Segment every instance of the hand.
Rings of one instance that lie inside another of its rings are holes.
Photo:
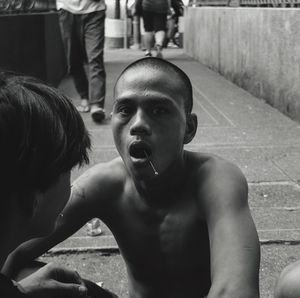
[[[136,0],[134,4],[131,9],[131,12],[133,16],[142,16],[142,0]]]
[[[65,269],[54,265],[49,263],[42,268],[25,278],[18,282],[18,286],[21,291],[26,294],[33,298],[51,298],[59,296],[64,297],[87,297],[87,289],[85,286],[83,281],[77,272]]]
[[[131,10],[131,14],[134,16],[141,16],[142,12],[141,14],[141,9],[137,7],[133,7]]]

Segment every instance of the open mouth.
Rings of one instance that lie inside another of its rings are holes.
[[[151,155],[151,150],[146,144],[142,143],[134,143],[130,146],[129,151],[130,156],[136,159],[148,159]]]

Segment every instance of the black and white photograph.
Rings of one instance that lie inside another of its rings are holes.
[[[0,0],[0,226],[0,298],[300,298],[300,0]]]

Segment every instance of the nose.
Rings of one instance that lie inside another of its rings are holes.
[[[150,128],[149,120],[145,112],[139,109],[136,113],[132,120],[132,123],[130,129],[130,134],[133,135],[150,135],[151,133],[151,126]]]

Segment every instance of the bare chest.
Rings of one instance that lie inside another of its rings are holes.
[[[163,210],[159,210],[151,208],[134,208],[130,205],[118,218],[118,223],[113,231],[120,248],[128,269],[130,270],[132,274],[142,280],[157,280],[161,279],[180,280],[190,280],[208,274],[209,268],[209,241],[206,223],[199,213],[198,208],[190,197],[185,200],[180,200],[169,208]]]

